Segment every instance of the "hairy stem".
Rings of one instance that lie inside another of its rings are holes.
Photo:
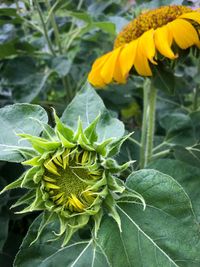
[[[154,139],[155,125],[155,117],[156,101],[157,91],[155,87],[151,86],[149,93],[149,111],[148,126],[147,133],[146,150],[146,163],[147,163],[151,160],[152,156],[153,148]]]
[[[48,45],[50,51],[53,56],[56,56],[56,54],[54,50],[50,39],[48,35],[48,31],[44,20],[43,16],[38,0],[35,0],[36,8],[38,12],[43,29],[43,32]]]
[[[144,84],[143,91],[143,113],[141,134],[141,138],[140,145],[141,143],[140,152],[140,164],[139,164],[141,169],[145,167],[146,163],[146,137],[148,118],[148,97],[149,93],[150,83],[149,79],[146,79],[146,80]]]
[[[63,55],[63,51],[61,41],[60,35],[57,23],[56,22],[54,11],[53,10],[50,14],[50,21],[53,28],[55,39],[56,44],[58,48],[58,51],[60,55]],[[70,91],[70,87],[68,85],[68,79],[66,76],[61,78],[64,89],[66,93],[66,98],[67,102],[70,102],[72,98],[71,92]],[[51,10],[51,5],[49,1],[50,0],[46,0],[46,3],[48,10]]]

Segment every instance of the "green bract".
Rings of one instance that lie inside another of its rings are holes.
[[[18,180],[4,188],[3,192],[17,187],[28,188],[29,190],[13,207],[23,205],[27,206],[19,213],[29,212],[39,210],[45,211],[42,222],[38,230],[37,238],[32,242],[36,241],[45,226],[50,222],[58,217],[60,222],[60,232],[55,235],[63,238],[63,246],[67,244],[73,233],[87,224],[91,217],[94,221],[93,234],[95,237],[99,228],[102,216],[105,212],[112,216],[121,230],[121,225],[120,218],[116,209],[116,200],[122,197],[133,197],[145,203],[143,199],[140,195],[133,191],[126,189],[125,184],[118,177],[121,172],[128,168],[131,162],[120,165],[110,156],[114,156],[118,151],[123,142],[129,135],[119,139],[113,138],[106,139],[100,143],[97,142],[98,138],[96,127],[100,118],[100,114],[84,131],[80,118],[75,132],[69,127],[62,123],[54,111],[55,124],[55,130],[46,124],[42,123],[43,129],[41,137],[33,136],[29,134],[19,134],[20,137],[29,141],[34,149],[30,159],[23,162],[23,164],[31,166]]]

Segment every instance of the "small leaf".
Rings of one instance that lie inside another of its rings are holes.
[[[107,157],[112,157],[119,153],[120,150],[122,145],[133,133],[131,133],[127,135],[122,137],[119,139],[111,143],[108,148],[108,152]]]

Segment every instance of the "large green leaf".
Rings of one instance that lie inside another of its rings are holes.
[[[117,225],[111,217],[105,216],[102,223],[96,240],[81,239],[76,236],[66,247],[60,248],[60,244],[56,241],[48,241],[52,236],[52,231],[57,229],[56,222],[48,225],[39,239],[31,247],[30,244],[37,234],[40,218],[35,221],[31,227],[16,258],[14,267],[46,267],[55,266],[59,263],[59,267],[82,267],[86,266],[105,267],[109,266],[116,267],[126,266],[131,267],[155,266],[170,267],[175,266],[192,267],[196,267],[200,265],[199,245],[199,230],[193,214],[191,203],[187,195],[181,186],[171,177],[155,170],[141,170],[130,175],[127,181],[127,186],[132,189],[142,194],[145,199],[147,206],[145,212],[141,204],[129,199],[121,200],[118,204],[118,210],[121,218],[122,226],[122,232],[119,231]]]
[[[75,129],[76,129],[79,116],[85,129],[100,113],[101,115],[98,125],[97,123],[97,132],[99,136],[99,142],[110,137],[121,137],[124,133],[124,124],[117,119],[112,117],[106,109],[101,99],[92,87],[92,86],[86,83],[69,105],[65,110],[61,118],[63,122]]]
[[[200,201],[199,197],[200,181],[200,171],[199,167],[192,166],[186,163],[184,163],[178,160],[170,159],[160,159],[150,163],[148,167],[155,169],[171,176],[179,182],[183,187],[190,197],[191,200],[193,205],[194,211],[199,222],[200,220]]]
[[[24,158],[20,152],[19,153],[19,148],[25,148],[30,145],[25,141],[20,141],[19,143],[20,138],[15,134],[24,133],[35,135],[39,135],[42,130],[42,126],[37,122],[40,121],[45,123],[49,120],[45,111],[42,107],[36,105],[24,104],[14,104],[14,105],[4,107],[4,108],[0,109],[0,126],[1,124],[0,131],[0,160],[15,162],[20,162],[24,160]]]
[[[126,225],[127,231],[127,236],[130,235],[135,236],[135,242],[132,240],[132,244],[136,243],[137,254],[141,255],[140,259],[142,262],[137,264],[132,266],[142,266],[150,262],[152,266],[185,266],[183,267],[199,266],[200,262],[200,257],[198,251],[200,243],[199,227],[193,212],[190,200],[184,190],[172,177],[155,170],[141,170],[129,176],[127,183],[127,186],[141,194],[145,199],[147,206],[146,210],[143,212],[139,205],[132,204],[132,205],[123,204],[121,207],[123,215],[126,219],[127,223],[129,222],[130,227],[124,221],[123,225]],[[162,254],[162,259],[169,258],[163,264],[160,257]],[[156,256],[157,252],[161,252],[159,257]],[[137,229],[134,234],[133,228]],[[138,239],[137,241],[136,233],[138,233]],[[131,235],[129,232],[133,231]]]
[[[200,145],[198,144],[199,145],[189,146],[191,147],[175,146],[173,147],[174,155],[176,159],[191,165],[192,166],[199,168],[200,168]]]
[[[53,71],[48,69],[42,70],[38,70],[36,64],[35,60],[29,56],[17,57],[11,61],[7,63],[7,64],[3,73],[5,77],[4,86],[12,88],[12,92],[13,100],[17,102],[31,102],[40,92],[45,86],[48,79],[52,72]]]
[[[175,112],[171,114],[169,113],[163,115],[160,121],[161,126],[167,131],[167,134],[169,134],[173,132],[176,132],[182,130],[182,131],[189,128],[189,130],[192,126],[192,122],[191,119],[188,115],[178,112],[180,113],[176,112],[175,114]]]

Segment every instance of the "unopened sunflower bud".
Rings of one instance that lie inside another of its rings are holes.
[[[63,245],[66,245],[73,233],[87,224],[91,217],[94,221],[94,225],[93,232],[96,237],[103,213],[107,213],[114,218],[120,229],[120,218],[116,209],[116,202],[126,189],[124,183],[118,179],[119,173],[128,167],[130,163],[125,164],[121,166],[117,164],[114,159],[108,157],[109,153],[113,155],[114,151],[118,152],[120,146],[127,137],[122,138],[117,141],[111,138],[98,144],[98,135],[96,131],[96,126],[99,120],[99,115],[84,131],[80,120],[79,120],[76,132],[62,123],[54,112],[56,125],[54,130],[47,125],[44,125],[44,131],[42,136],[38,137],[25,134],[20,135],[23,139],[27,139],[35,150],[35,156],[22,164],[32,166],[19,179],[6,187],[3,191],[19,187],[24,187],[30,189],[27,194],[20,199],[13,207],[21,205],[27,205],[20,213],[40,210],[44,211],[43,219],[39,228],[37,237],[32,243],[36,241],[44,227],[47,224],[53,219],[59,219],[60,223],[60,232],[55,235],[63,238]],[[140,194],[136,195],[134,191],[133,197],[141,198]],[[117,178],[112,174],[117,172]]]

